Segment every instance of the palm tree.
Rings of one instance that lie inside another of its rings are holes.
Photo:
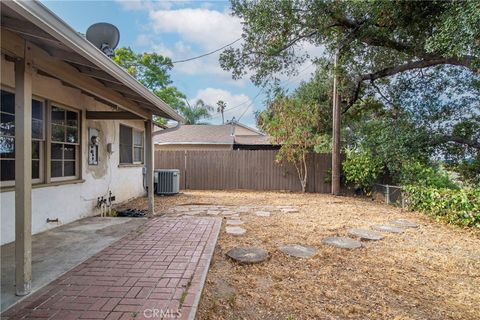
[[[200,122],[201,119],[207,119],[211,118],[210,112],[213,111],[213,107],[204,103],[204,100],[198,99],[192,107],[187,100],[187,106],[181,108],[181,112],[185,119],[185,124],[191,125],[196,124],[207,124],[204,122]]]
[[[217,112],[220,112],[222,116],[222,124],[224,124],[224,112],[226,108],[226,103],[224,101],[220,100],[217,103]]]

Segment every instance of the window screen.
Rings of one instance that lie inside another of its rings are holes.
[[[133,141],[132,128],[122,125],[120,125],[120,147],[119,145],[120,153],[120,163],[126,164],[130,164],[133,163],[133,153],[132,155]]]
[[[77,156],[79,148],[79,116],[78,112],[72,111],[56,106],[52,106],[51,115],[52,122],[51,125],[51,177],[54,178],[77,176]]]
[[[7,91],[1,90],[0,119],[0,181],[11,181],[15,180],[15,94]],[[32,101],[32,179],[39,179],[41,167],[41,156],[44,144],[44,102],[34,99]]]

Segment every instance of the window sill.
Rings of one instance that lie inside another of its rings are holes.
[[[36,184],[32,185],[32,189],[42,188],[49,187],[65,185],[72,184],[84,183],[86,181],[83,179],[77,179],[75,180],[57,181],[48,183]],[[8,192],[15,191],[15,186],[5,186],[7,187],[2,187],[0,188],[0,192]]]
[[[119,168],[126,167],[142,167],[145,165],[143,164],[119,164],[118,166]]]

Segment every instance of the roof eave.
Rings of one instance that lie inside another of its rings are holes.
[[[170,116],[172,120],[183,122],[186,120],[177,113],[167,104],[147,89],[132,76],[84,38],[77,32],[42,4],[37,1],[16,1],[5,1],[4,4],[42,29],[47,32],[70,49],[87,59],[137,93],[161,111]],[[151,110],[154,114],[156,110]]]

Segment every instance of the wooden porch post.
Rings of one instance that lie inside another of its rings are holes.
[[[32,65],[29,52],[28,42],[25,47],[25,59],[20,59],[15,61],[15,275],[16,295],[23,296],[30,293],[32,276],[31,258],[32,254],[31,249],[32,223],[32,202],[31,198],[32,154],[31,124],[32,114]]]
[[[151,117],[145,124],[146,148],[146,157],[145,161],[146,167],[146,175],[147,183],[146,181],[147,188],[148,206],[148,210],[150,215],[154,215],[154,176],[153,178],[154,170],[154,149],[152,136],[153,132],[153,125]]]

